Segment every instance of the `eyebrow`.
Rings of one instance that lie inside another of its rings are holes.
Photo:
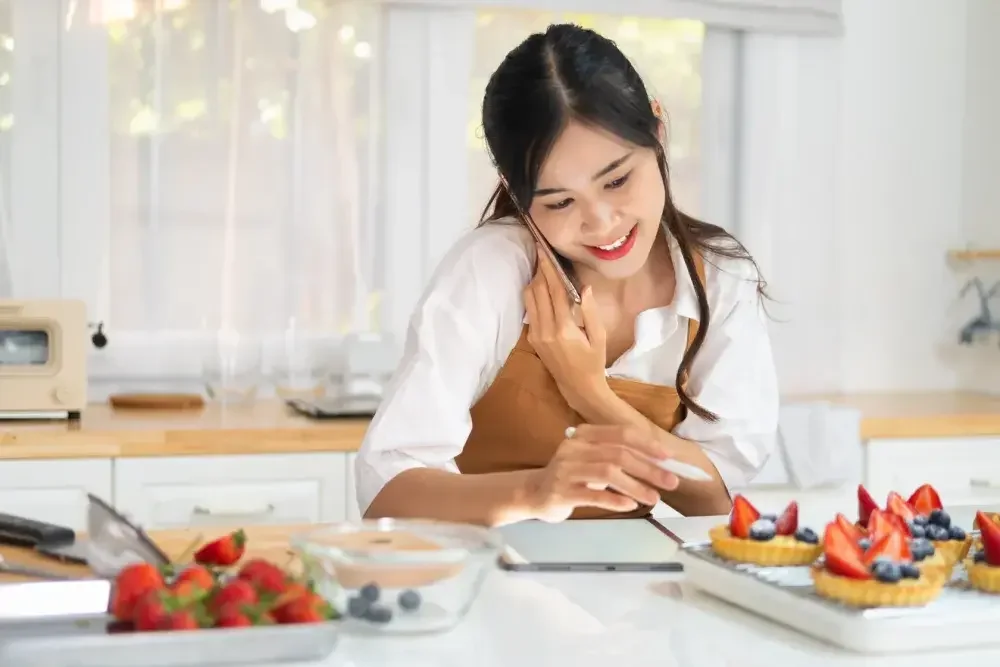
[[[631,157],[634,152],[630,152],[625,155],[613,161],[600,170],[593,176],[592,180],[596,180],[606,175],[616,169]],[[535,191],[534,196],[543,196],[567,191],[563,188],[548,188]]]

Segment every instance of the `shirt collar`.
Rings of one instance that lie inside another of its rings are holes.
[[[675,276],[675,288],[672,303],[666,306],[643,311],[637,319],[635,343],[632,353],[641,354],[659,347],[682,326],[686,328],[690,320],[700,320],[697,297],[692,280],[689,274],[677,241],[668,233],[668,244]]]

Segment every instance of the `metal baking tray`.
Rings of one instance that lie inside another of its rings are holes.
[[[64,582],[38,582],[0,585],[0,665],[24,667],[168,667],[275,664],[324,660],[335,650],[340,630],[335,622],[167,632],[135,632],[114,621],[106,612],[111,582],[101,579]]]
[[[882,654],[903,653],[933,649],[967,648],[988,645],[1000,645],[1000,635],[995,632],[1000,623],[1000,595],[982,594],[969,586],[963,565],[959,564],[954,568],[953,575],[937,600],[923,607],[913,608],[879,608],[857,609],[819,596],[814,591],[808,567],[765,567],[736,563],[717,557],[708,542],[684,545],[678,554],[688,582],[715,597],[829,643],[859,653]]]

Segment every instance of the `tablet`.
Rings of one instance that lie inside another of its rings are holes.
[[[504,526],[499,529],[506,542],[505,549],[500,559],[500,565],[505,569],[517,571],[681,571],[683,566],[675,559],[680,543],[652,518],[646,519],[618,519],[572,520],[553,524],[537,521],[528,521]]]

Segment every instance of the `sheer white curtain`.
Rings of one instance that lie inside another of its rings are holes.
[[[379,291],[377,205],[378,123],[379,11],[371,2],[174,0],[119,2],[84,0],[67,3],[63,38],[62,285],[64,294],[87,298],[93,320],[104,320],[112,342],[94,365],[99,374],[192,374],[201,359],[189,344],[219,329],[278,339],[291,328],[307,338],[336,338],[350,331],[376,329]]]

